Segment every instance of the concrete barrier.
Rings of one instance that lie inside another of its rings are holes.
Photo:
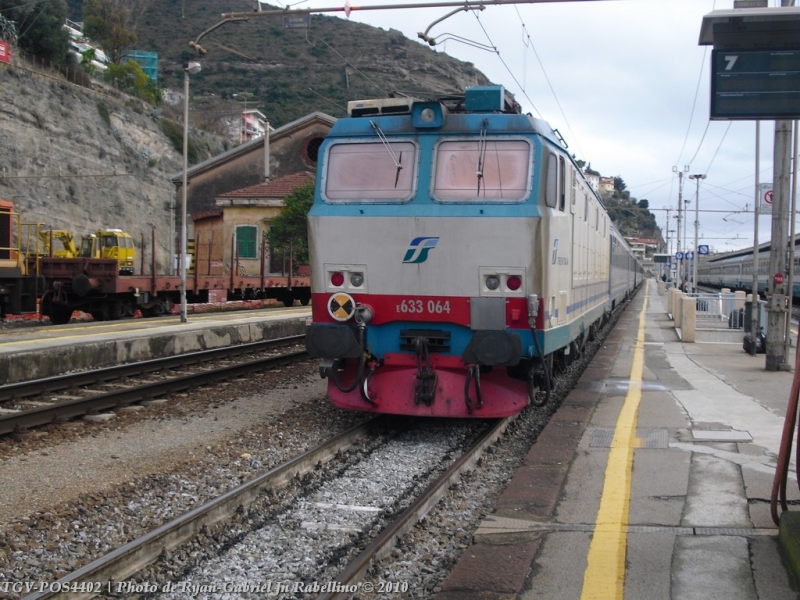
[[[668,304],[667,302],[668,309],[668,313],[674,320],[676,311],[676,301],[680,292],[677,288],[670,288],[668,298]]]
[[[691,343],[696,343],[696,333],[697,317],[696,306],[697,300],[693,297],[681,297],[680,310],[677,312],[681,315],[680,320],[681,338],[682,342]]]
[[[734,309],[737,310],[745,307],[746,295],[746,291],[739,290],[734,293]]]

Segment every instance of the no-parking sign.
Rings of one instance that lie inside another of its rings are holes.
[[[773,183],[760,183],[760,205],[759,210],[761,214],[772,214],[773,194]]]

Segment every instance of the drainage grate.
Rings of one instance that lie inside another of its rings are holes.
[[[640,448],[659,449],[668,449],[669,439],[668,430],[661,428],[643,428],[636,431],[636,437],[638,441],[636,447]],[[589,447],[610,448],[612,443],[615,430],[614,428],[594,428],[592,432],[592,438]]]

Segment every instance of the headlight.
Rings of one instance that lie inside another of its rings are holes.
[[[489,290],[497,290],[500,284],[500,278],[494,275],[486,276],[485,282],[486,286]]]
[[[351,274],[350,278],[350,282],[353,287],[361,287],[364,282],[364,277],[362,273],[357,272]]]

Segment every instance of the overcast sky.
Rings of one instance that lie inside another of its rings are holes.
[[[755,121],[709,121],[710,47],[698,45],[702,17],[715,9],[732,9],[734,0],[587,0],[486,7],[483,11],[460,12],[431,28],[429,35],[443,39],[449,34],[497,49],[488,52],[451,39],[436,49],[474,64],[495,83],[504,85],[523,106],[523,111],[545,119],[565,137],[570,151],[605,176],[621,176],[633,197],[647,200],[663,232],[670,207],[671,230],[676,228],[679,181],[672,168],[689,169],[683,180],[683,198],[689,201],[689,218],[682,221],[688,247],[694,249],[694,235],[696,182],[688,179],[688,174],[708,174],[700,184],[699,244],[708,244],[717,252],[752,246],[754,227],[753,209],[755,194]],[[386,29],[398,29],[412,40],[456,6],[445,8],[351,11],[350,19]],[[761,182],[772,182],[773,121],[761,122]],[[421,0],[353,0],[353,6],[419,4]],[[770,218],[761,216],[759,242],[769,240]],[[314,1],[313,7],[337,6],[337,2]],[[302,2],[297,7],[312,8],[311,2]],[[780,0],[770,0],[769,6],[780,6]]]

